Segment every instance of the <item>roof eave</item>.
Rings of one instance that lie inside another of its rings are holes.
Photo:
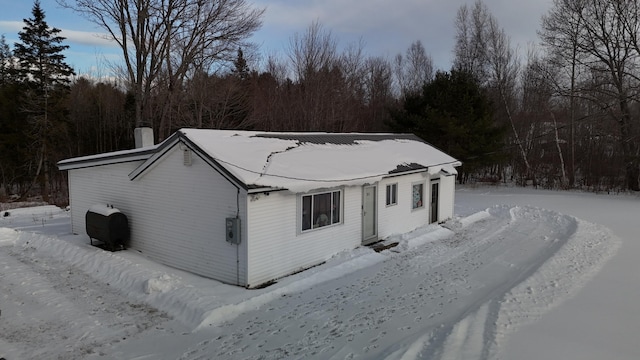
[[[57,163],[58,169],[61,171],[107,165],[147,160],[148,158],[152,156],[156,149],[155,147],[151,147],[130,153],[114,152],[102,154],[94,156],[86,156],[73,158],[62,160]]]
[[[134,180],[141,176],[160,159],[172,148],[180,142],[184,143],[188,147],[193,151],[197,153],[213,168],[229,181],[238,187],[248,190],[249,186],[235,176],[224,166],[195,143],[180,130],[174,133],[161,144],[153,155],[149,157],[146,161],[133,171],[129,175],[130,180]]]

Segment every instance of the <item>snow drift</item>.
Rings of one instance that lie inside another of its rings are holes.
[[[247,290],[198,277],[156,264],[131,251],[111,253],[92,247],[82,237],[47,233],[44,221],[37,232],[0,228],[0,289],[4,297],[0,330],[0,355],[7,358],[62,357],[74,359],[97,357],[119,359],[141,357],[194,359],[203,358],[235,359],[327,358],[451,359],[499,357],[509,334],[574,295],[615,253],[621,242],[608,229],[573,217],[534,207],[495,206],[440,226],[432,225],[386,240],[399,245],[379,253],[365,247],[339,254],[323,265],[286,278],[265,289]],[[26,229],[28,221],[14,220],[9,226]],[[61,318],[42,312],[41,307],[56,309]],[[52,213],[48,221],[64,217],[64,213]]]

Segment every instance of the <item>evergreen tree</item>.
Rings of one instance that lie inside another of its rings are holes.
[[[234,62],[234,69],[232,70],[240,79],[244,80],[248,78],[250,71],[246,59],[244,58],[244,54],[241,48],[238,48],[236,60]]]
[[[3,86],[13,81],[13,77],[14,70],[13,61],[13,54],[9,46],[6,41],[5,35],[4,34],[0,36],[0,86]]]
[[[17,189],[14,185],[19,184],[24,181],[25,169],[24,165],[21,161],[27,152],[27,145],[24,139],[24,134],[27,133],[27,123],[23,115],[20,111],[19,103],[15,100],[20,98],[20,93],[21,87],[15,82],[14,75],[14,68],[13,55],[4,35],[0,37],[0,199],[5,196],[14,193]]]
[[[40,5],[40,1],[36,0],[32,9],[32,18],[24,19],[25,25],[19,35],[20,43],[16,43],[14,47],[14,55],[18,59],[20,66],[18,70],[19,79],[25,83],[30,84],[32,89],[43,93],[59,86],[68,86],[71,80],[70,76],[74,75],[73,69],[65,63],[65,56],[61,53],[70,47],[61,43],[66,39],[58,35],[62,30],[55,28],[50,28],[45,19],[45,14]]]
[[[499,162],[502,156],[502,149],[505,129],[496,125],[492,119],[493,110],[491,104],[472,74],[464,71],[452,70],[451,73],[438,72],[433,80],[425,85],[421,94],[407,97],[401,110],[392,112],[390,126],[396,131],[413,133],[433,145],[462,161],[463,165],[459,180],[463,181],[469,175],[484,167],[493,165]]]
[[[35,177],[40,183],[40,189],[44,199],[48,201],[49,171],[51,156],[56,153],[56,146],[64,145],[56,141],[65,131],[65,123],[64,100],[69,88],[70,76],[74,75],[73,69],[65,63],[65,56],[61,53],[69,47],[61,43],[66,39],[60,36],[60,29],[50,27],[45,20],[45,14],[40,5],[39,0],[35,0],[32,10],[32,17],[24,20],[25,25],[19,35],[20,43],[16,43],[14,47],[14,55],[17,59],[19,65],[16,71],[18,81],[23,85],[26,90],[22,105],[30,121],[32,141],[37,152],[31,155],[31,159],[36,166]]]

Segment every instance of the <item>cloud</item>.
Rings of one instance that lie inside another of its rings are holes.
[[[265,25],[280,28],[296,28],[304,30],[311,22],[317,20],[322,24],[337,31],[344,32],[364,33],[374,29],[385,27],[393,29],[414,25],[420,16],[425,16],[438,7],[448,7],[450,3],[438,1],[398,0],[391,2],[384,0],[354,0],[346,2],[342,0],[331,0],[293,1],[276,0],[258,2],[258,6],[267,8],[264,21]]]
[[[61,36],[65,37],[69,42],[76,43],[82,45],[88,46],[105,47],[114,47],[118,46],[113,40],[109,39],[108,35],[104,33],[71,30],[61,29]]]
[[[313,21],[317,21],[333,34],[342,45],[363,39],[365,45],[364,52],[373,56],[393,57],[399,53],[404,53],[411,43],[420,40],[436,61],[447,67],[453,44],[453,24],[455,13],[459,5],[455,2],[439,0],[396,0],[392,2],[385,0],[315,0],[299,1],[277,0],[260,0],[257,6],[266,8],[263,27],[257,37],[264,45],[273,49],[286,49],[289,39],[296,33],[304,33]]]
[[[17,33],[17,32],[21,31],[24,26],[24,22],[22,21],[0,21],[0,32],[4,33],[7,32],[13,32]]]
[[[311,23],[316,20],[334,35],[341,44],[349,43],[362,38],[365,44],[365,52],[371,55],[392,57],[399,53],[404,53],[413,41],[420,40],[439,68],[448,70],[451,65],[455,35],[455,18],[457,11],[462,5],[473,6],[476,0],[349,0],[255,0],[256,6],[266,8],[262,28],[255,37],[265,48],[285,50],[290,38],[296,33],[304,33]],[[482,0],[511,39],[511,44],[521,52],[531,43],[537,41],[536,31],[539,26],[540,16],[551,7],[551,0],[532,0],[527,2],[503,0]]]
[[[104,47],[116,47],[117,45],[113,40],[109,40],[106,33],[61,29],[60,35],[66,38],[66,40],[70,43],[87,46]],[[18,32],[22,31],[25,25],[23,21],[0,21],[0,33],[9,33],[16,34],[16,39]]]

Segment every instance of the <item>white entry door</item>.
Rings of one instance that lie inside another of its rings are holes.
[[[363,244],[368,244],[377,241],[377,187],[374,185],[365,185],[363,189],[362,210]]]

